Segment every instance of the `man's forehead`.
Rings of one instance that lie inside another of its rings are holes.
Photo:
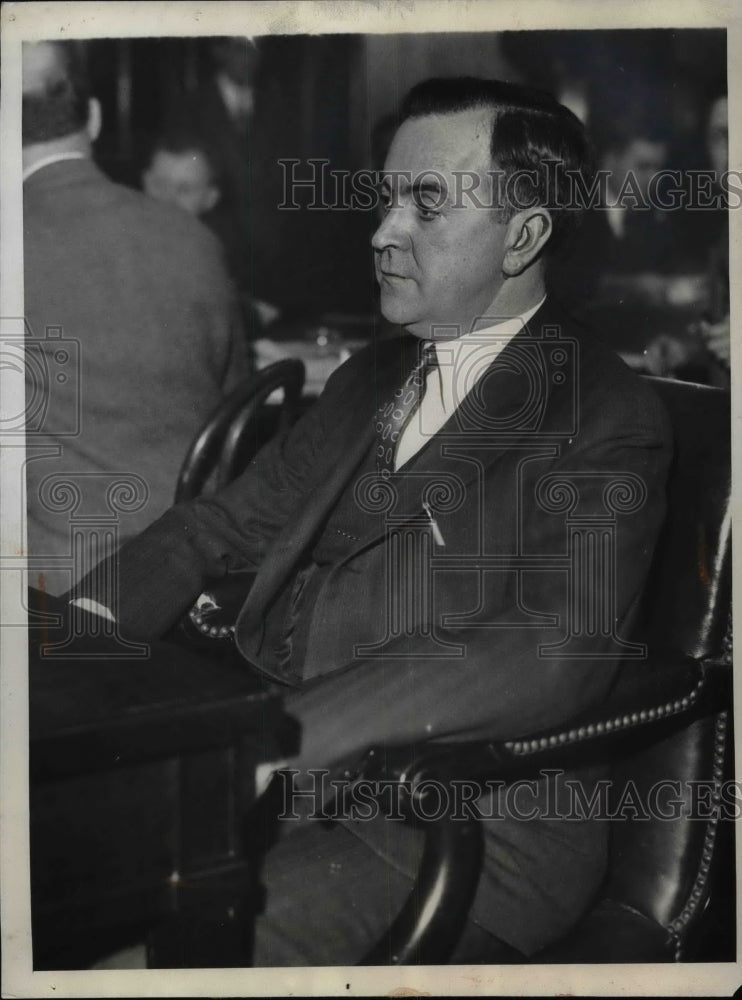
[[[152,162],[152,166],[156,172],[179,178],[195,179],[199,180],[208,179],[209,167],[201,152],[197,150],[173,151],[161,149],[156,151]]]
[[[484,172],[491,169],[491,140],[494,111],[490,108],[477,108],[443,114],[433,114],[407,120],[398,128],[391,145],[384,169],[384,173],[409,172],[414,176],[421,176],[426,170],[448,175],[457,170]]]

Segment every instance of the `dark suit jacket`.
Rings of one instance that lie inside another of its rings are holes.
[[[670,455],[670,433],[666,415],[654,393],[617,358],[546,305],[500,355],[471,398],[477,406],[461,406],[402,476],[393,477],[397,505],[389,512],[397,524],[423,517],[423,491],[442,480],[454,497],[445,503],[428,494],[447,545],[435,569],[432,619],[439,639],[454,645],[443,657],[417,656],[429,644],[417,634],[395,638],[382,659],[357,656],[354,647],[381,639],[386,630],[388,544],[383,519],[369,512],[369,531],[331,571],[320,594],[307,644],[306,675],[319,676],[288,699],[306,726],[302,762],[317,766],[343,758],[375,740],[410,740],[453,732],[485,730],[494,737],[511,737],[533,728],[561,722],[602,697],[609,688],[621,650],[615,639],[597,632],[564,649],[538,652],[565,639],[568,626],[567,558],[571,531],[585,522],[616,532],[615,584],[610,595],[618,634],[625,636],[648,569],[664,510],[664,483]],[[123,628],[146,638],[162,634],[187,607],[209,579],[238,569],[258,571],[237,623],[237,644],[247,660],[260,667],[266,613],[286,587],[372,443],[372,417],[379,402],[389,397],[406,368],[413,337],[373,345],[350,359],[332,377],[319,401],[291,431],[265,448],[242,476],[218,496],[175,508],[120,553],[121,601],[117,614]],[[597,582],[583,573],[572,607],[591,600]]]
[[[358,477],[373,444],[372,418],[379,403],[388,399],[409,369],[414,340],[408,337],[379,343],[354,356],[334,374],[316,405],[289,434],[271,443],[220,497],[175,508],[121,553],[122,600],[117,612],[123,628],[148,638],[161,634],[186,608],[209,578],[238,570],[258,571],[237,623],[236,640],[246,659],[263,670],[271,660],[264,646],[266,621],[279,603],[295,596],[298,568],[333,531],[334,512],[353,487],[366,518],[365,528],[331,567],[317,598],[307,635],[303,677],[282,671],[275,679],[292,684],[286,705],[304,726],[299,768],[317,768],[351,761],[369,744],[480,734],[504,739],[565,722],[606,696],[615,678],[665,509],[664,484],[671,450],[668,420],[655,394],[617,358],[554,309],[546,305],[500,354],[477,387],[413,461],[385,484]],[[607,825],[547,818],[528,823],[508,818],[489,821],[485,866],[473,914],[490,931],[528,954],[547,943],[575,921],[602,879]],[[422,499],[428,500],[445,541],[427,577],[432,611],[425,612],[419,585],[406,622],[394,635],[394,615],[401,613],[391,577],[406,587],[424,565],[414,554],[394,570],[395,532],[427,532]],[[356,823],[354,832],[402,870],[414,868],[404,836],[381,824]],[[569,557],[580,534],[592,536],[591,546],[571,569]],[[602,772],[590,767],[580,775],[587,796]],[[390,639],[382,658],[365,649],[386,636]],[[545,809],[546,781],[539,781],[535,799]],[[380,514],[390,494],[395,505]]]
[[[117,513],[121,534],[134,536],[171,506],[177,474],[191,439],[231,385],[248,373],[247,354],[234,294],[223,265],[219,246],[207,229],[186,214],[108,180],[89,159],[51,163],[30,176],[24,185],[25,314],[30,327],[29,339],[37,344],[48,370],[48,385],[33,383],[41,369],[28,365],[29,399],[41,393],[46,397],[47,413],[29,437],[28,488],[30,552],[37,557],[63,557],[70,552],[71,516],[111,516],[105,495],[112,473],[136,475],[144,485],[145,497],[124,499]],[[69,479],[84,495],[75,512],[50,502],[43,485],[50,475]],[[53,594],[67,590],[73,581],[49,560],[46,585]]]

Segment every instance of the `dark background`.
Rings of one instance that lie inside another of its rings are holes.
[[[373,129],[381,118],[394,112],[409,86],[428,76],[469,74],[498,77],[545,87],[567,102],[576,95],[598,150],[618,131],[630,132],[637,115],[651,118],[670,140],[670,167],[680,169],[709,167],[702,130],[709,98],[726,79],[726,32],[722,29],[550,31],[384,35],[268,36],[257,39],[262,57],[256,88],[257,115],[271,151],[264,170],[277,171],[277,158],[329,158],[333,169],[351,171],[373,165]],[[95,91],[104,109],[104,128],[95,150],[99,164],[115,179],[137,186],[146,142],[168,108],[194,92],[210,73],[208,40],[203,38],[97,39],[90,44],[90,68]],[[276,283],[281,304],[308,315],[336,311],[364,315],[375,311],[375,292],[367,242],[376,222],[373,212],[301,212],[282,220],[279,247],[282,264]]]

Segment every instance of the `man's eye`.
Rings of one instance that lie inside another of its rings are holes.
[[[424,204],[418,203],[417,207],[418,213],[423,220],[428,221],[432,220],[440,215],[440,211],[426,206]]]
[[[394,200],[392,192],[384,189],[380,190],[377,188],[378,203],[381,210],[386,215],[392,207]]]
[[[414,197],[414,201],[419,217],[426,221],[430,221],[440,216],[441,203],[440,199],[426,193],[420,192]]]

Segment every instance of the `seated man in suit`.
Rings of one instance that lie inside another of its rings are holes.
[[[287,784],[286,817],[319,803],[311,770],[354,765],[369,744],[443,739],[462,734],[509,738],[566,722],[607,696],[623,657],[640,652],[627,641],[664,513],[664,486],[670,451],[668,419],[651,389],[544,295],[544,262],[579,216],[569,205],[568,172],[586,170],[588,146],[580,121],[548,95],[500,82],[463,78],[426,81],[409,92],[387,157],[382,184],[384,216],[372,240],[383,314],[400,332],[352,357],[333,375],[319,400],[295,427],[266,446],[243,475],[218,496],[176,507],[118,555],[121,591],[113,611],[123,632],[154,638],[172,626],[213,578],[248,570],[257,573],[235,625],[235,642],[247,662],[286,688],[286,706],[302,724],[302,748]],[[255,965],[328,965],[355,963],[384,931],[412,884],[420,848],[416,831],[394,822],[350,816],[333,825],[287,818],[265,864],[266,906],[256,928]],[[484,869],[472,912],[452,960],[498,962],[528,957],[572,927],[599,887],[606,859],[607,824],[558,809],[562,790],[553,774],[534,783],[526,802],[501,801],[495,789],[481,804],[487,827]],[[107,601],[91,576],[75,593],[91,610]],[[546,160],[560,159],[565,169],[555,192],[542,168]],[[597,765],[577,775],[587,796],[604,772]]]

